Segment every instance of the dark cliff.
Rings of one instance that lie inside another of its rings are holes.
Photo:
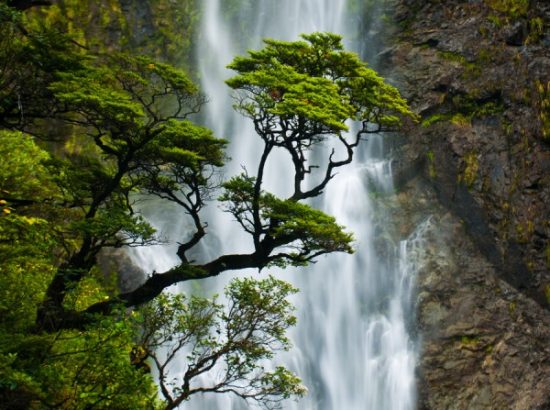
[[[419,375],[420,409],[550,409],[550,324],[548,312],[550,289],[550,5],[547,1],[497,0],[461,1],[429,1],[399,0],[394,3],[394,43],[379,55],[422,120],[406,137],[400,148],[396,165],[396,181],[404,209],[400,218],[418,218],[410,215],[432,214],[436,227],[431,233],[426,265],[419,277],[418,323],[423,342]]]

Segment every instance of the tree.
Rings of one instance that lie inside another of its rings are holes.
[[[269,266],[306,265],[322,254],[340,251],[352,253],[352,235],[345,232],[335,220],[301,201],[320,195],[338,168],[351,162],[355,149],[366,134],[395,129],[404,117],[413,117],[397,90],[389,85],[354,54],[344,51],[340,36],[327,33],[317,33],[303,36],[306,41],[290,42],[266,40],[266,48],[257,52],[250,52],[250,57],[237,57],[230,65],[238,74],[226,82],[240,94],[236,108],[253,121],[256,131],[265,144],[256,176],[244,174],[234,177],[223,184],[223,193],[219,198],[243,229],[253,237],[254,248],[250,253],[224,255],[203,265],[194,265],[188,262],[185,254],[203,238],[206,232],[200,218],[200,207],[182,204],[181,199],[193,196],[197,204],[203,204],[203,192],[183,180],[176,180],[173,175],[164,175],[161,181],[154,175],[148,179],[148,193],[178,203],[193,220],[196,229],[189,241],[182,240],[178,253],[182,261],[180,265],[166,272],[150,276],[142,286],[117,298],[127,306],[134,306],[151,300],[165,288],[179,282],[216,276],[224,271],[251,268],[262,269]],[[283,149],[289,154],[294,165],[294,193],[284,200],[262,189],[267,159],[274,149]],[[306,175],[323,165],[308,164],[307,152],[329,138],[338,141],[343,148],[344,156],[338,160],[336,150],[331,151],[320,182],[309,188],[304,188]],[[89,307],[88,313],[107,312],[112,302],[108,301]],[[348,135],[346,121],[359,122],[359,129],[352,135]]]
[[[17,166],[5,170],[1,194],[0,239],[8,282],[23,272],[35,294],[25,302],[25,319],[9,314],[10,305],[24,292],[16,286],[0,287],[10,303],[1,307],[8,315],[2,320],[0,337],[10,339],[10,332],[38,337],[31,349],[16,338],[0,354],[5,358],[0,398],[9,398],[12,385],[30,402],[78,408],[128,408],[160,405],[151,398],[151,380],[143,373],[143,358],[148,357],[158,369],[166,408],[173,408],[197,392],[229,392],[267,404],[304,392],[298,378],[281,367],[266,373],[257,362],[290,345],[283,333],[295,322],[285,298],[295,290],[276,279],[235,281],[227,290],[229,305],[224,309],[216,300],[163,296],[161,291],[178,282],[207,278],[231,270],[307,265],[323,254],[352,251],[353,237],[333,218],[303,202],[322,193],[339,168],[351,162],[356,148],[368,133],[397,128],[402,118],[413,116],[396,90],[352,54],[343,50],[340,37],[326,32],[306,35],[298,42],[267,40],[263,49],[235,59],[230,66],[237,74],[226,83],[237,92],[237,110],[251,119],[264,147],[255,175],[243,173],[220,184],[226,141],[215,137],[211,131],[189,120],[206,101],[184,71],[141,55],[92,53],[47,27],[37,31],[23,29],[19,14],[3,2],[1,8],[5,48],[0,49],[0,126],[13,131],[0,132]],[[178,242],[179,265],[163,273],[150,272],[145,282],[126,294],[109,284],[97,266],[97,257],[103,249],[144,246],[157,242],[154,230],[135,210],[133,192],[141,192],[176,204],[194,229]],[[253,241],[249,253],[224,255],[200,265],[186,257],[209,233],[200,211],[216,197]],[[293,193],[286,199],[264,190],[267,160],[276,149],[288,153],[294,168]],[[177,351],[191,349],[183,379],[172,386],[166,372]],[[195,377],[220,365],[225,375],[217,385],[197,387]],[[335,146],[324,163],[311,163],[307,153],[329,139]],[[126,395],[104,383],[105,374],[120,375],[119,388],[128,380]],[[154,348],[166,346],[169,355],[162,357]],[[20,251],[14,253],[7,244],[15,240]],[[317,183],[306,180],[318,172]],[[76,386],[70,393],[65,389],[67,383]],[[39,184],[24,180],[31,175]],[[357,124],[349,134],[349,122]],[[134,313],[129,318],[126,309],[131,307]],[[108,361],[116,350],[116,361]]]
[[[258,362],[272,358],[277,350],[288,350],[291,345],[285,334],[287,328],[295,324],[296,318],[292,315],[293,309],[286,297],[297,290],[285,282],[270,277],[264,280],[236,279],[226,288],[227,307],[215,301],[193,296],[187,302],[184,295],[161,296],[156,302],[148,305],[143,312],[143,333],[141,339],[142,358],[149,357],[158,373],[161,392],[167,403],[166,409],[173,409],[193,395],[200,393],[232,393],[244,399],[254,400],[268,408],[276,407],[280,401],[294,395],[302,396],[306,392],[299,379],[282,366],[267,372]],[[170,379],[169,371],[175,356],[183,353],[188,348],[185,368],[181,377]],[[210,385],[198,384],[195,379],[203,374],[217,369],[217,377]]]
[[[72,164],[68,165],[66,190],[83,210],[83,215],[75,226],[79,239],[79,245],[60,268],[48,288],[45,301],[39,312],[39,320],[42,326],[72,326],[70,314],[64,315],[63,301],[69,287],[83,278],[95,264],[98,253],[104,248],[145,245],[154,240],[152,228],[133,211],[130,193],[137,190],[145,191],[176,203],[194,220],[196,231],[189,240],[182,243],[180,249],[194,246],[204,234],[198,215],[209,192],[214,188],[208,175],[223,164],[223,148],[227,142],[213,137],[211,131],[186,120],[189,115],[198,111],[204,99],[183,72],[165,64],[158,63],[147,58],[118,54],[100,58],[82,69],[58,73],[58,80],[50,84],[49,88],[59,102],[65,106],[61,118],[67,123],[75,125],[85,133],[82,137],[93,141],[95,145],[84,157],[77,155],[73,161],[86,161],[84,172],[75,173]],[[143,300],[142,304],[158,295],[160,291]],[[128,300],[127,306],[137,305]]]
[[[137,331],[135,320],[118,310],[82,330],[66,330],[46,333],[33,331],[37,309],[44,297],[47,285],[51,281],[68,238],[63,238],[69,220],[73,219],[69,209],[65,209],[55,202],[63,200],[63,193],[56,181],[51,155],[39,147],[31,136],[18,132],[0,130],[0,154],[4,160],[0,177],[1,196],[0,205],[0,253],[2,260],[0,267],[0,408],[14,410],[52,408],[78,409],[95,408],[113,409],[152,408],[156,403],[156,390],[151,376],[135,368],[128,359]],[[65,305],[75,309],[80,309],[106,297],[108,288],[102,282],[102,275],[96,268],[67,295]]]

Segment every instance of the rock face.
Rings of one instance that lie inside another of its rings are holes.
[[[398,154],[396,183],[401,190],[403,215],[431,214],[437,228],[430,232],[424,268],[419,277],[418,323],[423,343],[419,373],[419,409],[550,409],[550,317],[549,313],[550,281],[550,49],[550,2],[513,0],[439,1],[397,0],[393,6],[395,22],[394,44],[382,54],[392,77],[421,118],[421,123],[410,130]]]

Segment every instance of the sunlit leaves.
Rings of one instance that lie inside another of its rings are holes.
[[[58,73],[59,80],[51,84],[50,89],[61,102],[67,104],[78,112],[82,113],[90,123],[101,127],[116,126],[121,128],[126,127],[137,127],[144,115],[142,107],[138,103],[134,102],[128,94],[109,85],[114,82],[113,73],[106,68],[98,68],[88,67],[84,70]]]
[[[322,251],[323,253],[338,252],[353,253],[351,245],[353,238],[351,234],[344,232],[344,227],[337,224],[335,218],[304,204],[289,200],[281,200],[270,194],[266,194],[263,200],[265,204],[263,211],[264,218],[269,219],[273,228],[272,234],[275,240],[292,241],[287,244],[297,247],[300,252],[311,252]],[[299,253],[293,255],[300,257]],[[298,247],[295,242],[299,243]]]
[[[171,120],[163,125],[158,135],[140,154],[139,160],[146,163],[172,164],[176,167],[186,167],[193,168],[200,172],[202,166],[207,164],[219,167],[223,165],[225,141],[214,137],[212,131],[204,127],[195,124],[189,121],[179,121]]]
[[[313,257],[323,253],[338,252],[352,253],[353,249],[351,245],[353,238],[351,234],[344,231],[344,227],[337,224],[334,217],[328,215],[305,204],[290,200],[281,199],[270,193],[262,192],[258,200],[261,219],[260,226],[255,226],[253,214],[254,189],[255,179],[243,174],[231,179],[223,185],[225,190],[219,199],[224,202],[226,211],[232,214],[245,230],[251,234],[260,232],[268,237],[280,247],[271,258],[271,264],[284,266],[288,263],[295,265],[303,265],[308,263]]]
[[[43,400],[50,403],[58,402],[64,396],[68,408],[83,409],[93,406],[102,409],[155,408],[155,388],[151,377],[131,364],[129,360],[131,350],[134,345],[133,338],[135,329],[131,319],[120,317],[106,318],[85,332],[78,332],[65,331],[48,347],[40,372],[40,378],[46,388]]]
[[[47,161],[51,156],[37,145],[31,136],[20,132],[0,130],[0,158],[2,158],[2,165],[0,169],[0,199],[4,198],[23,199],[33,199],[37,201],[55,197],[59,195],[49,171],[46,165]]]
[[[301,384],[301,379],[284,367],[279,366],[272,372],[267,372],[260,378],[260,383],[265,392],[264,394],[275,397],[280,397],[283,399],[287,399],[293,396],[301,397],[307,394],[307,388]]]
[[[0,156],[3,160],[0,175],[0,240],[0,314],[0,324],[15,330],[29,325],[34,318],[35,306],[43,296],[46,284],[53,274],[55,256],[52,248],[57,245],[54,232],[55,224],[45,218],[52,215],[52,209],[48,202],[60,199],[60,191],[55,184],[46,163],[51,156],[41,149],[29,135],[18,132],[0,131]]]
[[[164,295],[142,309],[142,325],[144,329],[142,344],[152,358],[159,374],[162,392],[169,405],[175,405],[199,392],[231,392],[243,398],[256,400],[268,408],[284,398],[304,395],[305,389],[297,376],[282,367],[278,367],[272,372],[266,371],[261,365],[262,360],[272,358],[277,351],[290,349],[290,343],[286,335],[287,329],[296,323],[292,307],[287,298],[298,290],[286,282],[270,277],[262,280],[247,278],[233,280],[225,290],[227,306],[220,305],[217,300],[194,296],[188,299],[181,295]],[[166,370],[178,351],[186,353],[182,378],[169,379]],[[207,373],[214,382],[201,385],[194,379]]]
[[[227,81],[230,87],[238,89],[253,90],[258,93],[254,101],[241,108],[238,104],[236,108],[250,117],[259,116],[264,109],[271,114],[282,116],[300,116],[309,120],[319,122],[334,130],[347,129],[343,122],[352,114],[345,99],[340,98],[338,87],[328,79],[321,77],[313,77],[306,74],[300,73],[290,66],[281,64],[278,60],[274,59],[267,64],[252,71],[244,73]]]
[[[256,120],[267,113],[278,116],[282,119],[297,117],[315,124],[301,125],[303,129],[320,127],[321,132],[331,132],[337,134],[342,130],[347,130],[346,120],[368,121],[381,126],[396,127],[403,116],[413,116],[396,89],[388,84],[373,70],[360,60],[356,54],[344,51],[340,36],[329,33],[315,33],[301,36],[305,41],[286,42],[269,39],[264,40],[265,46],[261,51],[249,51],[249,57],[236,57],[228,67],[236,71],[237,75],[227,80],[227,85],[243,93],[236,108]],[[299,126],[295,131],[300,132]]]
[[[246,336],[252,340],[265,338],[264,343],[259,343],[263,349],[287,349],[291,346],[286,334],[287,328],[296,324],[296,319],[293,315],[294,307],[287,299],[289,295],[299,292],[298,290],[288,283],[270,276],[265,280],[257,280],[250,278],[236,279],[232,281],[225,291],[225,295],[229,301],[229,311],[224,317],[228,337],[236,339]],[[269,351],[262,351],[262,355],[272,355]]]

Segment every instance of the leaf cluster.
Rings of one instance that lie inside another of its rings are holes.
[[[296,266],[306,265],[322,253],[341,252],[353,253],[352,243],[353,235],[344,231],[344,227],[337,224],[334,217],[328,215],[305,204],[289,199],[281,199],[270,193],[261,192],[255,205],[255,188],[256,179],[245,174],[241,174],[223,184],[224,192],[218,199],[225,204],[225,210],[233,215],[245,231],[253,235],[260,233],[264,243],[277,244],[277,253],[268,256],[269,264],[283,267],[289,264]],[[256,226],[254,219],[253,212],[255,206],[259,209],[260,221],[260,227]]]
[[[144,331],[141,343],[142,349],[151,360],[159,374],[161,392],[169,404],[167,408],[174,408],[197,393],[216,392],[229,392],[245,399],[255,400],[267,408],[275,407],[281,399],[306,393],[299,378],[282,367],[278,367],[272,372],[264,369],[260,364],[262,360],[271,359],[276,351],[290,349],[290,342],[286,336],[286,330],[295,324],[294,309],[286,298],[297,291],[292,285],[271,277],[261,280],[246,278],[233,280],[225,290],[226,306],[217,302],[216,298],[211,300],[196,296],[187,299],[184,295],[163,295],[141,310]],[[168,373],[170,362],[178,352],[187,354],[181,378],[170,379]],[[209,383],[198,385],[193,380],[199,376],[207,373],[215,377]]]
[[[133,345],[134,324],[128,319],[117,315],[115,319],[105,319],[85,332],[63,331],[56,334],[31,335],[0,329],[0,381],[0,397],[5,408],[44,408],[85,409],[93,407],[99,409],[151,409],[160,408],[151,376],[132,365],[129,360],[130,352]],[[41,366],[35,365],[38,360]]]
[[[366,121],[385,127],[394,127],[400,124],[400,117],[413,116],[406,103],[395,88],[386,83],[377,73],[360,60],[356,54],[344,51],[341,36],[330,33],[315,33],[307,35],[302,35],[303,41],[288,42],[270,39],[264,40],[265,46],[261,51],[249,51],[248,57],[236,57],[228,67],[238,74],[225,82],[232,88],[243,92],[236,108],[244,114],[254,119],[267,115],[275,115],[288,120],[297,119],[301,126],[308,126],[320,133],[337,133],[348,128],[346,120]]]

